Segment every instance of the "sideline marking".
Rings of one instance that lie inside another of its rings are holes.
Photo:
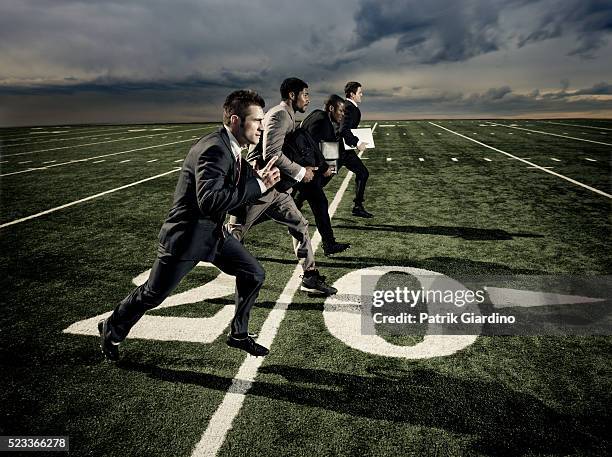
[[[35,153],[52,151],[64,149],[75,148],[94,145],[105,144],[121,141],[128,140],[133,140],[148,137],[148,135],[142,135],[140,136],[131,137],[125,138],[121,138],[108,141],[104,141],[82,144],[58,147],[40,150],[23,152],[19,153],[9,154],[5,154],[4,157],[15,156],[33,154]],[[184,132],[196,130],[205,130],[202,128],[194,128],[176,132]],[[162,135],[160,134],[155,134],[155,136]]]
[[[155,148],[163,147],[176,144],[193,141],[191,138],[186,140],[182,140],[150,146],[143,147],[134,149],[101,155],[85,158],[86,159],[71,160],[67,162],[63,162],[56,164],[47,166],[46,168],[40,168],[42,169],[46,169],[80,162],[84,162],[96,159],[133,152]],[[31,172],[37,170],[36,168],[29,168],[27,169],[18,171],[4,174],[0,174],[0,177],[13,175]]]
[[[211,418],[207,427],[200,440],[195,446],[192,452],[192,457],[205,457],[216,456],[223,444],[234,419],[238,414],[249,390],[265,357],[253,357],[247,356],[233,379],[232,383],[223,400]],[[301,283],[300,278],[302,268],[299,263],[295,268],[292,275],[265,321],[261,329],[258,339],[258,343],[270,347],[284,318],[288,307]],[[331,220],[336,211],[354,173],[349,171],[346,176],[328,209]],[[321,243],[321,237],[317,229],[311,241],[314,253]],[[375,130],[377,122],[371,130]]]
[[[611,199],[612,199],[612,195],[589,186],[585,184],[550,170],[545,167],[540,166],[521,158],[486,144],[464,135],[441,126],[432,122],[429,122],[430,124],[445,130],[449,132],[485,147],[513,158],[533,167],[563,179]]]
[[[552,122],[543,122],[542,120],[543,123],[560,125],[564,125],[578,127],[595,129],[602,130],[607,130],[612,131],[612,128],[599,127],[595,126],[591,126],[575,124],[568,123]]]
[[[598,141],[563,135],[540,131],[527,129],[519,127],[513,127],[502,124],[492,124],[498,126],[515,129],[522,130],[529,132],[537,133],[552,136],[563,138],[572,139],[579,141],[587,142],[592,143],[610,146],[612,146],[612,144]]]
[[[180,170],[180,167],[167,172],[147,178],[125,185],[112,189],[93,195],[53,208],[19,219],[4,223],[0,225],[0,229],[36,218],[72,206],[112,193],[149,181],[162,177],[169,174],[174,173]]]

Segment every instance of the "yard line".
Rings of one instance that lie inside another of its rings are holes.
[[[76,145],[64,146],[46,149],[19,153],[9,154],[5,154],[4,157],[23,155],[33,154],[35,153],[52,151],[64,149],[74,148],[93,145],[106,144],[120,141],[129,140],[133,140],[142,138],[147,137],[147,135],[138,136],[127,138],[121,138],[108,141],[105,141],[89,143]],[[203,128],[194,128],[181,131],[179,132],[184,132],[196,130],[203,130]],[[155,136],[160,135],[159,133]]]
[[[545,167],[535,166],[530,166],[526,168],[531,169],[537,169],[541,168],[546,169],[551,169],[555,167],[549,166]]]
[[[572,139],[579,141],[581,141],[603,145],[612,146],[612,144],[608,143],[591,140],[563,135],[546,132],[516,127],[507,126],[502,124],[493,124],[495,125],[514,129],[523,130],[528,132],[537,133],[563,138]]]
[[[251,357],[247,356],[238,371],[222,402],[217,409],[210,420],[206,430],[192,452],[192,457],[208,457],[217,455],[234,420],[240,411],[247,394],[256,378],[258,370],[265,357]],[[257,341],[264,346],[270,347],[276,335],[288,308],[301,284],[300,275],[303,269],[299,263],[295,268],[292,275],[278,299],[274,307],[270,312],[263,325]],[[331,219],[336,211],[352,177],[353,173],[349,171],[329,207],[328,211]],[[311,241],[313,251],[317,250],[321,241],[321,237],[317,229]],[[378,123],[373,126],[374,131]]]
[[[60,138],[56,136],[50,139],[45,139],[41,141],[29,141],[24,143],[6,144],[5,147],[11,147],[23,145],[28,145],[45,143],[57,141],[64,141],[91,138],[98,136],[111,129],[105,129],[104,131],[96,130],[90,132],[65,132],[74,135],[82,135],[86,133],[86,135],[78,137],[62,137]],[[111,133],[104,133],[107,135],[117,135],[126,133],[123,126],[121,132]],[[93,135],[87,135],[91,133]]]
[[[49,214],[93,199],[131,187],[135,186],[139,184],[159,178],[178,171],[181,169],[177,168],[167,172],[147,178],[122,186],[112,189],[93,195],[44,211],[19,219],[4,223],[0,225],[0,229],[17,224]]]
[[[563,179],[611,199],[612,199],[612,195],[589,186],[585,184],[550,170],[545,167],[541,167],[526,160],[486,144],[464,135],[441,126],[432,122],[428,122],[431,124],[442,129],[473,142],[492,150],[499,152],[543,171]]]
[[[549,122],[541,121],[541,122],[549,124],[564,125],[578,127],[595,129],[612,131],[612,128],[599,127],[595,126],[591,126],[568,123],[554,122]]]
[[[74,160],[54,164],[44,168],[45,169],[61,166],[67,165],[75,163],[88,161],[96,159],[134,152],[144,150],[172,145],[186,142],[194,140],[188,139],[186,140],[181,140],[163,144],[150,146],[112,153],[97,156],[89,157],[84,159]],[[35,168],[28,168],[28,169],[4,174],[0,174],[0,177],[19,174],[31,172],[38,170]]]

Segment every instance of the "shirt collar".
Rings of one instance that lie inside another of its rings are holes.
[[[237,160],[240,156],[241,158],[241,152],[243,148],[241,148],[238,142],[228,127],[224,125],[225,128],[228,134],[230,140],[230,144],[234,158]]]
[[[283,100],[280,104],[282,106],[289,112],[292,118],[294,118],[295,114],[291,102],[287,103],[287,102]]]
[[[357,103],[353,100],[349,98],[346,99],[351,102],[355,107],[358,107]]]

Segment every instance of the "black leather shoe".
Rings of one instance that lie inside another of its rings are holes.
[[[365,218],[370,218],[374,217],[374,215],[365,210],[365,208],[361,205],[355,205],[352,210],[352,215],[355,216]]]
[[[115,361],[119,360],[119,352],[118,345],[113,344],[110,338],[110,332],[108,328],[108,319],[104,319],[98,323],[98,328],[100,335],[100,346],[103,354],[107,360],[111,361]]]
[[[248,336],[244,338],[240,339],[234,338],[233,336],[229,335],[226,342],[228,346],[236,348],[243,350],[256,357],[260,356],[264,356],[269,354],[269,350],[263,346],[258,344],[254,341],[252,337]]]
[[[344,251],[350,247],[350,243],[342,243],[334,242],[330,244],[323,243],[323,247],[324,255],[326,256],[330,256],[334,254],[340,253]]]
[[[326,296],[333,295],[337,293],[337,289],[333,287],[328,285],[324,282],[324,278],[319,274],[318,269],[305,271],[302,279],[301,286],[301,290],[314,293],[322,294]]]

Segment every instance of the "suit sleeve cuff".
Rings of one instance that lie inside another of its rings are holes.
[[[300,182],[304,178],[306,171],[307,170],[303,167],[300,167],[300,171],[295,175],[293,179],[296,181]]]
[[[267,189],[263,182],[260,178],[257,178],[257,181],[258,183],[262,194],[266,192],[267,190]]]

